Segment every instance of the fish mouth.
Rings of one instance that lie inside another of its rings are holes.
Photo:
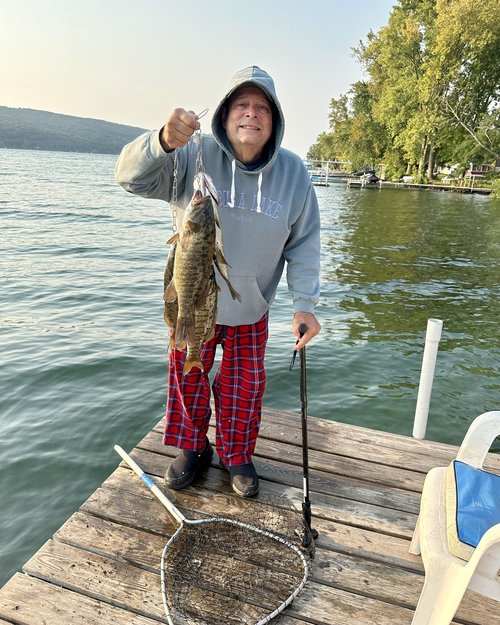
[[[193,204],[194,203],[198,203],[201,202],[204,198],[204,196],[200,189],[196,189],[194,192],[192,199]]]
[[[211,197],[213,201],[217,204],[219,204],[219,196],[216,188],[211,178],[207,174],[203,173],[198,173],[195,178],[194,185],[194,192],[191,202],[198,203],[204,199],[204,198]]]

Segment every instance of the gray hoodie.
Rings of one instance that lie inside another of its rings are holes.
[[[220,211],[225,256],[230,266],[229,275],[232,285],[241,294],[241,303],[232,299],[224,280],[217,279],[221,290],[218,300],[218,323],[231,326],[256,323],[268,309],[274,298],[285,264],[288,287],[293,299],[295,311],[312,312],[319,298],[320,234],[319,211],[315,192],[303,163],[297,155],[281,147],[284,130],[284,119],[272,78],[257,66],[250,66],[236,73],[226,94],[215,111],[212,122],[212,135],[202,135],[203,164],[220,194]],[[273,133],[267,147],[267,154],[253,169],[236,160],[221,121],[223,105],[229,96],[242,85],[256,86],[265,92],[273,104]],[[116,180],[127,191],[145,197],[171,201],[175,152],[166,153],[160,145],[159,130],[143,134],[123,149],[116,166]],[[193,140],[178,151],[177,219],[180,226],[184,210],[192,196],[198,146]]]

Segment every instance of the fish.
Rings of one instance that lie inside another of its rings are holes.
[[[195,178],[193,196],[184,216],[180,231],[167,241],[172,244],[164,276],[164,319],[171,328],[171,349],[187,349],[186,362],[183,373],[188,373],[194,366],[204,371],[200,355],[203,344],[214,335],[217,313],[217,297],[219,289],[215,280],[214,263],[229,287],[233,297],[241,301],[240,297],[230,283],[228,275],[228,265],[223,253],[222,232],[218,210],[218,196],[212,181],[206,173],[200,173]]]
[[[183,375],[189,372],[193,367],[197,366],[202,369],[203,368],[200,356],[203,345],[214,337],[217,314],[217,295],[220,290],[216,282],[214,269],[212,270],[207,293],[207,299],[202,309],[196,311],[195,318],[195,333],[193,342],[187,345],[187,352],[186,359],[183,371]],[[172,302],[167,301],[166,290],[173,277],[176,247],[177,243],[174,241],[169,254],[164,274],[164,319],[167,325],[173,329],[172,335],[170,341],[170,349],[175,348],[175,330],[177,322],[178,308],[177,299]]]
[[[177,298],[172,302],[168,302],[166,292],[167,288],[173,277],[174,264],[175,260],[176,242],[174,242],[171,247],[167,261],[166,267],[164,273],[164,318],[165,322],[170,328],[175,329],[177,320],[178,309]],[[173,349],[174,340],[172,336],[170,345]]]
[[[164,298],[166,305],[177,301],[177,318],[175,322],[174,343],[176,348],[183,349],[189,341],[194,341],[195,335],[195,312],[203,307],[207,298],[215,246],[215,222],[212,204],[210,197],[203,197],[197,190],[186,212],[180,233],[175,234],[168,242],[176,245],[175,249],[172,278],[165,290]]]

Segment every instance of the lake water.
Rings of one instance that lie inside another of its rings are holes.
[[[167,369],[166,332],[162,315],[163,271],[171,228],[169,205],[128,195],[114,181],[115,156],[0,150],[0,210],[2,241],[0,248],[0,463],[0,584],[4,583],[82,503],[117,465],[114,442],[130,449],[164,414]],[[309,415],[411,435],[427,321],[431,316],[444,321],[432,398],[427,438],[459,444],[471,420],[484,411],[500,408],[500,335],[498,326],[500,267],[500,201],[482,196],[403,190],[348,189],[341,183],[317,189],[322,215],[322,297],[316,311],[324,330],[307,348]],[[293,339],[289,331],[291,308],[284,282],[271,311],[265,405],[299,412],[298,371],[288,372]]]

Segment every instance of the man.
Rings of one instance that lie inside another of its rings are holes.
[[[216,447],[221,463],[230,473],[233,490],[241,496],[250,497],[258,493],[258,478],[252,459],[260,423],[262,398],[265,386],[264,356],[268,333],[268,313],[286,262],[288,285],[295,305],[291,331],[299,340],[299,324],[306,324],[307,331],[294,347],[298,350],[319,332],[320,326],[312,311],[319,298],[320,230],[319,212],[315,193],[301,159],[281,147],[284,131],[284,118],[272,78],[257,66],[251,66],[237,72],[213,116],[212,135],[203,135],[201,144],[204,166],[218,188],[225,255],[229,265],[229,277],[242,302],[233,299],[224,280],[219,280],[218,315],[215,336],[205,344],[202,353],[203,372],[196,368],[183,376],[185,351],[172,350],[169,357],[169,386],[164,444],[178,446],[182,450],[169,467],[165,476],[166,484],[173,489],[185,488],[210,463],[213,453],[207,434],[211,412],[208,374],[213,364],[217,344],[223,345],[222,359],[212,385],[216,412]],[[128,191],[146,197],[172,201],[176,186],[178,226],[182,223],[182,215],[192,196],[198,148],[190,139],[199,126],[197,118],[193,112],[178,108],[173,111],[162,129],[144,134],[123,149],[116,166],[117,182]]]

